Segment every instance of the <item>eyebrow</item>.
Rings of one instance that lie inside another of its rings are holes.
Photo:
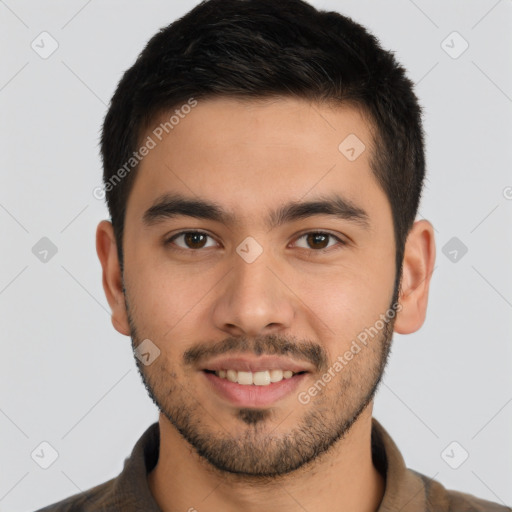
[[[326,215],[353,222],[366,230],[370,229],[369,215],[365,210],[338,194],[331,194],[318,197],[313,200],[305,202],[292,201],[276,209],[269,212],[266,221],[266,225],[269,230],[297,220],[306,218],[316,215]],[[143,216],[143,223],[149,227],[172,218],[183,216],[214,221],[227,225],[235,225],[238,217],[234,212],[226,210],[216,202],[200,198],[192,198],[177,194],[162,194],[145,212]]]

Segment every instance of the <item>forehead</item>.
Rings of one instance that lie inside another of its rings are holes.
[[[151,137],[155,144],[139,165],[127,209],[137,208],[139,218],[161,195],[176,193],[186,196],[209,199],[237,216],[241,222],[256,222],[263,211],[275,211],[279,205],[338,193],[371,216],[376,210],[384,208],[390,213],[387,199],[377,183],[370,167],[370,158],[373,147],[369,123],[357,108],[348,106],[330,106],[289,98],[280,98],[251,101],[228,98],[198,100],[196,107],[178,112],[167,112],[154,121],[143,138]]]

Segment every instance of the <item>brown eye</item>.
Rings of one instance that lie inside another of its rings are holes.
[[[337,243],[331,244],[331,240],[337,241],[339,245],[345,245],[345,242],[336,236],[330,233],[324,232],[310,232],[302,235],[296,241],[303,239],[306,241],[306,246],[298,246],[308,249],[313,249],[317,251],[321,251],[333,246]]]
[[[189,231],[176,234],[166,241],[166,245],[174,244],[180,249],[184,250],[189,249],[195,250],[202,249],[206,247],[207,239],[212,237],[206,233],[198,231]],[[182,244],[176,243],[176,241],[182,239]]]
[[[189,248],[197,249],[203,247],[206,239],[206,235],[199,233],[188,233],[184,234],[184,240],[186,244]]]
[[[327,247],[329,239],[329,236],[324,234],[318,233],[311,233],[305,236],[308,243],[312,247],[316,249],[323,249]]]

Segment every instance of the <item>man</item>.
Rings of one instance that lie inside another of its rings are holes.
[[[433,226],[426,220],[415,221],[425,172],[421,109],[404,70],[363,27],[336,13],[322,12],[299,0],[209,0],[155,35],[118,85],[104,123],[101,144],[106,195],[112,222],[102,221],[97,229],[97,252],[103,268],[103,284],[116,330],[132,338],[137,364],[148,393],[160,410],[159,420],[142,435],[119,477],[42,510],[247,511],[499,511],[511,509],[463,493],[446,490],[441,484],[407,468],[393,440],[372,414],[373,400],[388,359],[393,331],[404,335],[418,330],[424,322],[435,253]]]

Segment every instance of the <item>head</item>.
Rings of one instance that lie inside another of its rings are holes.
[[[103,285],[113,312],[113,324],[119,332],[131,336],[134,348],[148,338],[161,352],[149,366],[136,359],[146,387],[163,414],[198,452],[219,470],[259,477],[288,473],[312,461],[345,435],[372,401],[385,368],[393,331],[411,333],[423,324],[434,255],[432,228],[426,221],[415,222],[425,171],[421,110],[406,72],[364,27],[335,12],[319,11],[301,0],[210,0],[200,4],[179,20],[158,31],[120,81],[105,119],[101,141],[106,196],[111,220],[98,226],[97,247],[104,271]],[[204,364],[221,355],[288,355],[308,366],[303,393],[329,370],[336,375],[305,400],[285,398],[271,407],[236,407],[212,396],[204,376]],[[342,364],[339,357],[351,350],[354,357]],[[336,361],[344,366],[333,370]],[[360,340],[366,329],[366,343]]]

